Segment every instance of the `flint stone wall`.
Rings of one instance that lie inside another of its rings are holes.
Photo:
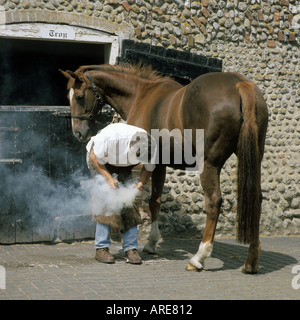
[[[42,22],[57,23],[87,27],[104,31],[134,40],[168,48],[172,48],[223,60],[223,71],[235,71],[244,74],[257,83],[263,93],[269,107],[269,122],[264,159],[262,165],[262,181],[263,201],[261,223],[261,233],[265,235],[287,235],[300,233],[300,145],[300,140],[299,47],[300,7],[299,1],[293,0],[255,0],[245,1],[229,0],[225,1],[205,0],[198,1],[168,0],[132,0],[78,1],[46,0],[40,1],[0,0],[0,4],[5,11],[6,24],[26,22]],[[162,234],[190,235],[194,234],[200,236],[205,224],[204,199],[198,176],[187,175],[184,171],[176,171],[169,169],[163,193],[160,223]],[[224,199],[216,234],[235,235],[236,199],[236,159],[233,155],[224,166],[221,176],[221,188]],[[149,230],[148,216],[144,213],[145,223],[139,231]],[[149,194],[145,193],[141,207],[146,208]]]

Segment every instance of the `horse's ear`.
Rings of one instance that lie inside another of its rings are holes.
[[[67,78],[68,79],[72,78],[71,77],[75,79],[79,80],[78,76],[72,71],[68,70],[64,71],[60,69],[58,71],[63,74],[63,76]]]
[[[70,74],[67,72],[60,69],[57,70],[66,78],[69,79],[70,78]]]

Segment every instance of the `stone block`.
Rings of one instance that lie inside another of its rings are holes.
[[[283,31],[279,31],[278,34],[278,40],[280,41],[284,41],[285,36],[284,38],[284,32]]]
[[[289,1],[285,0],[281,0],[280,3],[280,5],[284,6],[288,6],[289,5]]]
[[[280,20],[280,12],[279,11],[275,11],[274,14],[274,21],[276,22]]]
[[[264,16],[261,10],[258,10],[257,12],[259,22],[260,21],[264,21]]]
[[[207,18],[211,15],[210,14],[206,8],[202,8],[202,10],[201,11],[203,15]]]
[[[140,27],[136,27],[138,28],[135,28],[135,33],[137,37],[141,37],[141,33],[142,35]]]
[[[129,12],[131,10],[131,6],[127,3],[129,2],[123,1],[121,3],[123,7],[124,7],[127,12]]]
[[[198,28],[201,24],[201,23],[198,17],[196,16],[195,17],[194,15],[193,20],[195,23],[197,27],[198,25]]]
[[[289,37],[289,41],[292,42],[296,41],[296,36],[295,32],[290,32]]]
[[[271,48],[275,48],[277,45],[276,41],[270,40],[267,41],[267,46]]]

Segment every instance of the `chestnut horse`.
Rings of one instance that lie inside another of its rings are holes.
[[[261,161],[263,156],[268,117],[268,110],[262,94],[256,85],[243,75],[236,73],[208,73],[200,76],[185,86],[167,77],[163,77],[149,67],[133,66],[92,65],[79,67],[75,72],[59,70],[68,80],[67,88],[71,111],[73,133],[80,142],[88,141],[93,133],[93,127],[100,110],[105,103],[113,107],[128,123],[142,128],[150,133],[152,129],[180,129],[182,133],[187,129],[193,129],[193,138],[195,129],[204,129],[204,166],[200,178],[205,196],[206,225],[198,251],[190,260],[185,270],[203,270],[204,260],[211,255],[216,227],[222,202],[219,175],[225,162],[234,152],[238,158],[237,241],[250,245],[247,258],[242,270],[246,273],[256,273],[258,269],[258,259],[260,254],[259,225],[261,210]],[[149,240],[144,249],[145,252],[154,253],[160,236],[158,225],[158,215],[160,208],[161,196],[166,174],[166,165],[158,164],[152,174],[152,192],[149,204],[152,217],[151,230]]]

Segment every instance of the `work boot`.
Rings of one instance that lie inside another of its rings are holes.
[[[133,264],[142,264],[142,260],[140,256],[139,255],[138,251],[135,249],[131,249],[133,250],[129,250],[125,252],[125,259],[126,259],[128,263]]]
[[[95,259],[99,261],[100,262],[104,263],[111,264],[115,263],[114,258],[109,252],[109,248],[101,248],[96,250],[96,254]]]

